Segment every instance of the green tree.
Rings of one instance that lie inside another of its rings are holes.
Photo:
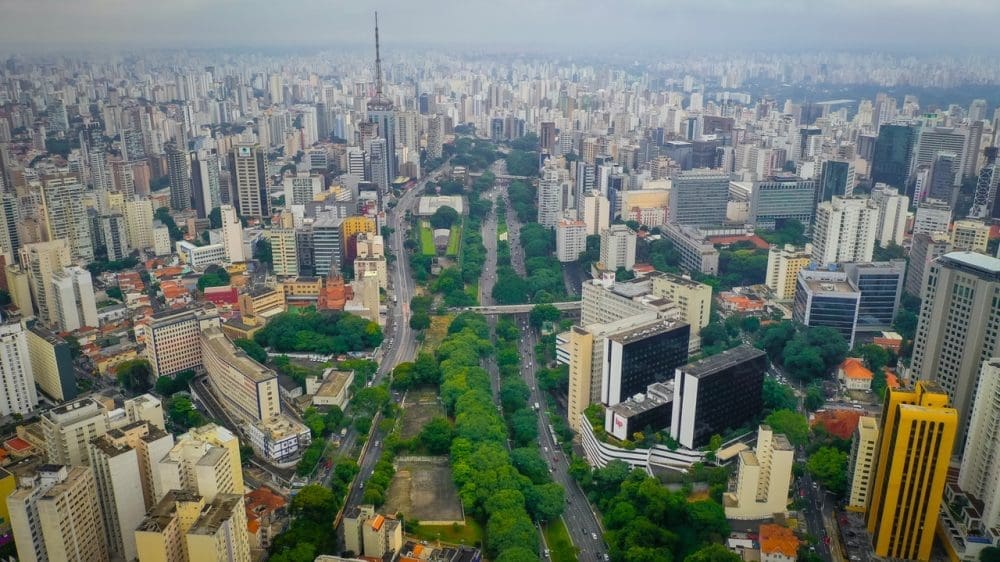
[[[269,562],[312,562],[317,556],[316,546],[308,542],[298,542],[295,546],[289,549],[278,552],[268,558]]]
[[[430,454],[435,455],[447,454],[450,449],[454,432],[450,422],[446,418],[440,417],[435,417],[424,426],[419,435],[419,438],[421,442],[427,449]]]
[[[793,391],[790,387],[782,384],[770,377],[765,377],[762,392],[762,400],[764,408],[771,411],[778,410],[796,410],[798,405]]]
[[[833,447],[825,446],[820,448],[807,458],[806,468],[809,473],[826,488],[837,495],[842,495],[846,490],[847,479],[846,477],[847,453]]]
[[[272,246],[270,240],[266,239],[261,239],[256,245],[254,252],[254,255],[258,261],[272,268],[273,268],[273,259]]]
[[[108,287],[105,291],[106,295],[110,298],[112,298],[120,301],[124,301],[124,297],[123,293],[119,287]]]
[[[230,283],[230,277],[225,268],[217,265],[210,265],[198,280],[197,286],[200,291],[204,291],[205,288],[212,287],[225,286]]]
[[[563,512],[565,501],[565,492],[563,488],[560,484],[553,482],[542,484],[537,484],[528,489],[528,502],[527,507],[529,512],[536,521],[552,521],[559,517]]]
[[[758,340],[758,346],[766,351],[772,362],[778,364],[782,364],[785,346],[796,336],[796,329],[793,323],[785,321],[767,326],[760,330]]]
[[[701,548],[685,558],[685,562],[742,562],[741,557],[731,551],[723,545],[718,543],[712,543]]]
[[[174,424],[185,430],[194,427],[198,427],[206,423],[201,413],[196,410],[190,399],[185,396],[177,396],[169,399],[167,405],[167,412],[170,419]]]
[[[156,210],[153,217],[167,227],[171,241],[178,241],[183,239],[183,232],[178,228],[167,207],[161,207]]]
[[[440,206],[429,219],[432,227],[436,229],[448,229],[458,220],[459,216],[458,212],[450,206]]]
[[[513,449],[510,454],[511,464],[522,474],[531,479],[534,483],[539,484],[547,482],[550,478],[547,465],[541,456],[539,450],[534,447],[522,447]]]
[[[883,369],[889,364],[889,352],[883,347],[873,344],[866,344],[860,347],[860,356],[862,357],[867,368],[873,372]]]
[[[798,413],[790,410],[778,410],[773,412],[765,418],[764,422],[773,429],[775,433],[784,434],[792,444],[798,446],[805,445],[808,441],[809,431],[808,422],[805,417]]]
[[[503,552],[496,558],[496,562],[538,562],[538,556],[536,552],[524,547],[514,547],[508,549]]]
[[[239,338],[233,341],[233,344],[243,350],[251,358],[259,363],[263,364],[267,362],[268,358],[267,352],[255,341],[243,338]]]
[[[825,396],[823,391],[821,385],[814,383],[808,386],[804,402],[805,408],[810,411],[816,411],[824,405],[825,401]]]
[[[1000,562],[1000,548],[990,546],[985,548],[980,551],[979,558],[980,562]]]
[[[536,441],[538,437],[537,418],[535,414],[529,410],[525,409],[515,412],[511,417],[511,436],[515,443],[521,446],[527,445]]]
[[[530,316],[530,323],[536,328],[541,328],[545,322],[557,322],[561,316],[560,311],[554,306],[550,304],[540,304],[533,307]]]
[[[302,517],[309,520],[325,524],[331,523],[338,507],[337,500],[330,489],[320,485],[313,484],[304,487],[292,498],[290,509],[295,516]]]
[[[132,393],[140,394],[149,391],[152,387],[153,383],[152,378],[152,369],[148,361],[144,359],[136,359],[120,363],[116,368],[117,379],[122,386]]]

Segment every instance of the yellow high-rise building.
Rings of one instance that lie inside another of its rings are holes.
[[[883,407],[878,456],[865,517],[876,557],[929,561],[951,454],[958,425],[958,411],[950,407],[947,394],[935,382],[918,381],[914,390],[889,390]]]
[[[356,235],[363,233],[377,234],[377,228],[376,222],[372,217],[364,216],[351,216],[343,219],[340,225],[340,238],[342,246],[342,256],[354,256],[356,248],[351,246],[356,246]]]
[[[773,246],[769,250],[765,284],[774,294],[776,299],[780,301],[790,301],[794,299],[797,282],[798,272],[809,265],[811,259],[812,248],[810,244],[806,244],[804,248],[800,249],[788,244],[783,247]]]

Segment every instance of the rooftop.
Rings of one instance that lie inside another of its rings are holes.
[[[792,558],[796,558],[799,546],[799,541],[792,530],[786,526],[774,524],[761,524],[759,536],[760,549],[763,554],[780,554]]]
[[[814,294],[827,294],[854,295],[861,295],[848,282],[844,281],[805,279],[804,281],[809,290]]]
[[[697,377],[701,377],[715,374],[723,370],[745,362],[757,359],[766,355],[764,351],[747,345],[742,345],[735,348],[724,351],[720,353],[689,364],[678,368],[685,373]]]
[[[864,366],[863,362],[860,358],[852,357],[848,357],[843,362],[840,367],[843,372],[845,377],[849,379],[860,380],[873,380],[873,373]]]
[[[973,273],[988,277],[993,281],[1000,281],[1000,259],[980,253],[965,251],[960,252],[951,252],[940,257],[936,260],[943,265],[947,265],[958,268],[969,270]]]
[[[625,345],[629,344],[671,331],[681,329],[688,326],[686,323],[676,321],[662,320],[658,320],[654,322],[632,329],[616,333],[608,337],[609,340]]]
[[[259,383],[276,377],[275,372],[254,361],[241,349],[233,345],[223,333],[221,329],[216,327],[209,327],[202,332],[202,340],[216,356],[241,373],[244,377]]]

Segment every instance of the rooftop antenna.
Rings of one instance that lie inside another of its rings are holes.
[[[376,83],[376,97],[381,97],[383,92],[382,87],[382,81],[381,64],[379,42],[378,19],[376,10],[375,15],[375,35],[376,57],[375,63]]]

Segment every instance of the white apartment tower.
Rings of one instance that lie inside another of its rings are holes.
[[[637,234],[625,225],[616,224],[601,233],[600,258],[604,268],[614,271],[620,267],[630,271],[634,267],[637,238]]]
[[[821,203],[817,209],[813,245],[813,262],[820,265],[853,262],[868,262],[872,260],[875,239],[878,223],[878,206],[872,201],[865,198],[843,198],[834,196],[831,201]]]
[[[1000,359],[995,358],[984,362],[979,376],[979,380],[958,481],[960,488],[983,502],[982,518],[984,528],[992,528],[1000,525],[1000,441]]]
[[[898,189],[879,183],[872,189],[871,198],[878,207],[878,217],[876,233],[876,239],[882,248],[888,247],[890,243],[898,245],[903,245],[909,202],[908,196],[899,194]]]
[[[71,332],[84,327],[99,327],[92,278],[90,272],[80,267],[73,266],[65,268],[61,271],[53,274],[51,283],[52,299],[54,303],[60,331]]]
[[[14,414],[27,415],[34,409],[38,402],[29,354],[26,334],[21,324],[16,322],[0,325],[0,389],[3,393],[0,397],[0,415],[5,416]]]
[[[222,205],[220,208],[222,238],[222,242],[228,263],[241,263],[246,261],[246,257],[243,242],[243,230],[241,222],[235,208],[230,205]]]

